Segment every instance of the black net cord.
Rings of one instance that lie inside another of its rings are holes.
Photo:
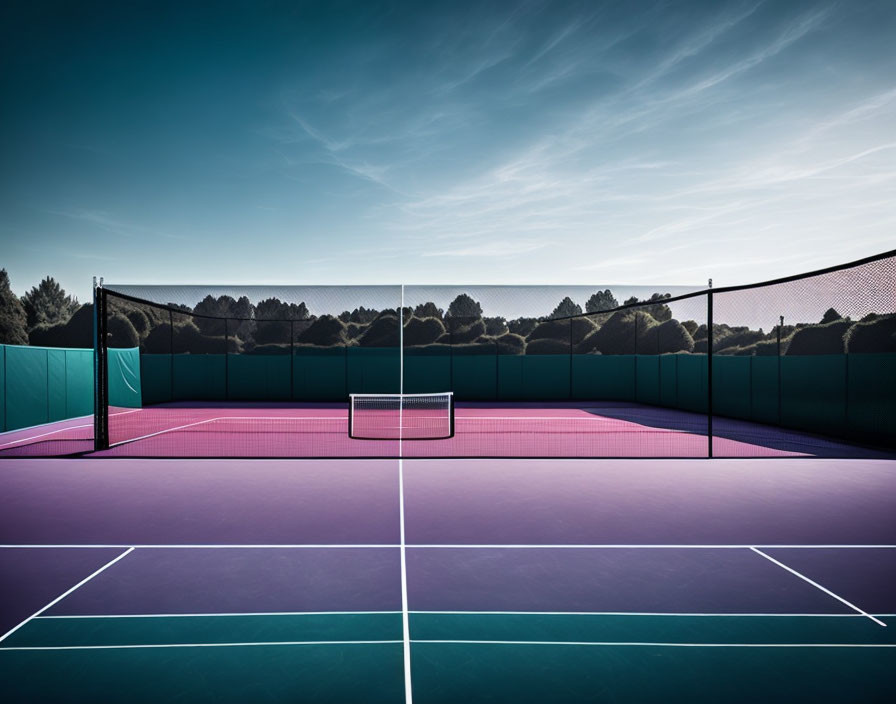
[[[708,414],[707,418],[708,422],[707,428],[708,444],[708,458],[713,458],[713,291],[709,288],[707,298],[707,380],[707,392]]]
[[[106,450],[109,446],[108,405],[108,360],[107,313],[106,296],[103,288],[97,288],[95,292],[94,320],[95,340],[95,375],[94,442],[95,450]]]

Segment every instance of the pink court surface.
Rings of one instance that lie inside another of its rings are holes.
[[[692,458],[719,457],[742,458],[824,457],[885,458],[889,454],[840,443],[812,434],[724,418],[714,418],[710,442],[708,418],[703,414],[632,404],[604,404],[597,406],[570,403],[516,404],[457,404],[452,437],[448,437],[446,416],[432,411],[404,411],[401,420],[396,410],[366,416],[360,433],[395,439],[362,439],[349,437],[349,416],[344,404],[166,404],[138,409],[110,408],[109,449],[93,454],[99,457],[319,458],[432,457]],[[0,456],[53,456],[78,454],[92,451],[93,425],[89,416],[0,435]],[[398,441],[399,423],[403,442]]]

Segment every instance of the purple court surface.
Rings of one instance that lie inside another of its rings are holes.
[[[837,697],[865,677],[879,678],[896,656],[896,462],[873,459],[560,460],[540,459],[90,459],[0,459],[0,592],[0,672],[24,701],[38,701],[51,690],[16,678],[17,671],[42,672],[79,701],[100,696],[115,672],[123,701],[182,696],[200,701],[369,701],[364,683],[379,672],[376,701],[407,702],[407,681],[418,704],[463,696],[473,701],[495,701],[493,688],[521,666],[534,692],[566,691],[568,701],[592,701],[597,691],[625,702],[639,701],[632,688],[646,664],[671,687],[696,692],[675,673],[707,671],[706,701],[743,686],[759,691],[733,658],[723,665],[688,654],[695,648],[767,649],[750,655],[750,673],[781,667],[779,649],[798,649],[802,657],[789,675],[811,690],[818,670]],[[235,666],[277,683],[237,695],[223,686]],[[828,648],[845,649],[843,671],[825,654]],[[207,689],[197,694],[186,683],[198,671]],[[493,659],[488,674],[463,665]],[[548,668],[526,659],[534,646]],[[593,668],[610,668],[599,686]],[[604,647],[592,656],[575,649]],[[885,701],[874,691],[864,700]]]

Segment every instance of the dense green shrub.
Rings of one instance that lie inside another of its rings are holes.
[[[447,321],[452,344],[461,344],[471,342],[486,334],[486,327],[484,322],[480,319],[464,319],[450,318]]]
[[[519,355],[524,354],[526,347],[526,341],[522,336],[512,333],[507,333],[495,338],[497,353],[503,355]]]
[[[857,323],[851,326],[844,337],[847,353],[889,353],[896,352],[896,315],[877,315],[865,322]]]
[[[364,347],[397,347],[399,343],[399,336],[398,319],[397,314],[393,312],[381,313],[366,329],[358,340],[359,344]]]
[[[345,343],[344,335],[345,327],[341,320],[331,315],[322,315],[311,323],[309,327],[302,332],[297,338],[297,342],[319,346],[339,346]]]
[[[445,327],[439,319],[432,317],[427,317],[423,318],[413,317],[406,324],[404,330],[404,344],[407,346],[420,346],[433,344],[445,334]]]
[[[693,351],[695,344],[693,339],[684,326],[676,320],[672,319],[659,323],[652,323],[646,315],[641,321],[644,325],[639,324],[638,349],[639,354],[662,354]]]
[[[844,336],[851,324],[848,320],[838,320],[837,321],[821,325],[810,325],[799,329],[794,332],[787,351],[787,355],[841,354],[845,352]]]
[[[115,314],[109,318],[107,325],[107,335],[108,333],[107,346],[115,348],[131,348],[139,346],[139,336],[129,318],[121,314]]]
[[[547,338],[529,340],[526,345],[525,355],[546,355],[567,354],[571,353],[568,341],[563,341]]]

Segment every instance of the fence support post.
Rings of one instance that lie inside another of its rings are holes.
[[[707,373],[707,392],[708,414],[708,458],[713,458],[713,303],[712,280],[710,278],[708,283],[707,314],[707,358],[708,362]]]

